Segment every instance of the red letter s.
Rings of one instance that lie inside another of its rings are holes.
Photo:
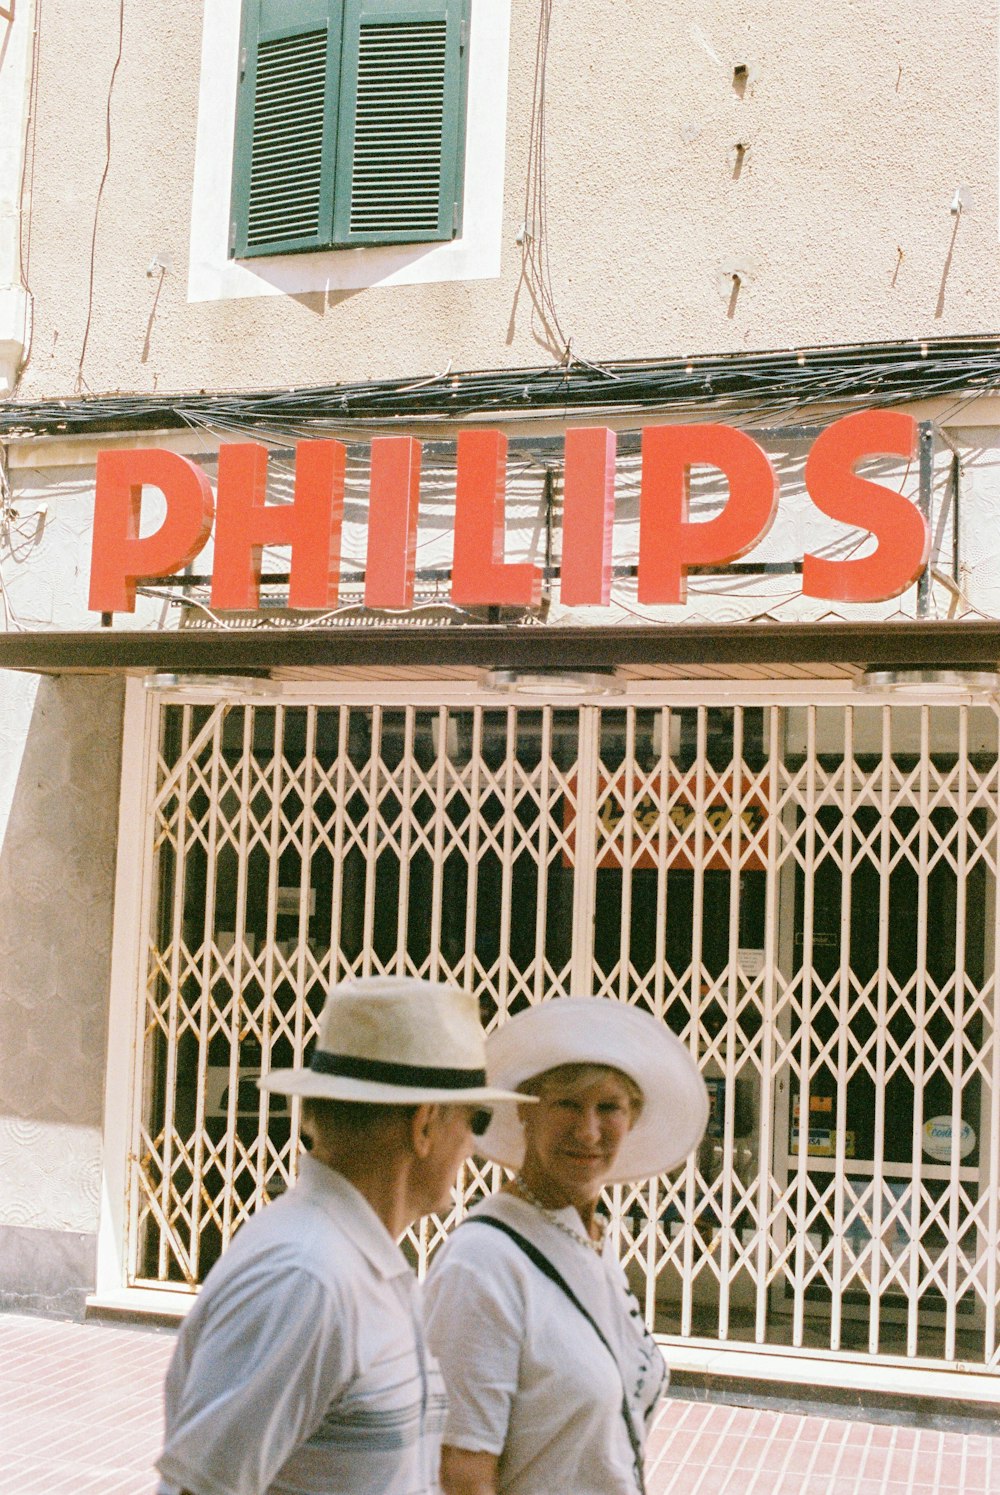
[[[875,551],[865,557],[831,560],[807,554],[803,561],[803,594],[822,599],[857,603],[889,600],[908,590],[926,566],[930,543],[929,525],[915,505],[897,491],[854,475],[854,467],[865,456],[892,454],[911,459],[916,449],[917,425],[913,417],[902,412],[884,410],[855,413],[839,419],[819,434],[806,461],[805,480],[812,501],[828,517],[869,531],[878,542]]]

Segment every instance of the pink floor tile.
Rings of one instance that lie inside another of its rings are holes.
[[[759,1470],[768,1474],[777,1472],[783,1469],[788,1459],[790,1451],[787,1441],[780,1441],[770,1440],[766,1444],[758,1466]]]
[[[868,1456],[867,1450],[860,1447],[849,1445],[842,1445],[837,1454],[834,1471],[839,1479],[850,1477],[856,1479],[861,1475],[865,1462]]]
[[[810,1471],[816,1460],[820,1445],[814,1440],[799,1439],[793,1447],[790,1453],[786,1469],[789,1474],[795,1473],[803,1476]]]
[[[686,1487],[687,1495],[725,1495],[732,1490],[732,1472],[724,1467],[716,1466],[711,1466],[701,1470],[697,1479],[692,1479]]]
[[[753,1470],[759,1466],[769,1441],[761,1437],[747,1437],[743,1442],[734,1462],[737,1467],[743,1470]]]

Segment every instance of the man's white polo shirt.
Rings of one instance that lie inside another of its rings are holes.
[[[166,1439],[159,1465],[162,1495],[188,1489],[195,1495],[354,1495],[430,1495],[438,1490],[439,1450],[445,1403],[440,1373],[424,1346],[419,1288],[404,1257],[367,1201],[341,1175],[305,1156],[294,1188],[247,1223],[212,1272],[182,1328],[166,1380]]]

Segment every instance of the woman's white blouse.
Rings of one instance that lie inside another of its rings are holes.
[[[646,1329],[621,1267],[609,1249],[600,1256],[587,1245],[581,1219],[572,1207],[559,1212],[559,1218],[581,1237],[578,1245],[526,1201],[500,1193],[476,1208],[469,1218],[488,1213],[525,1235],[554,1264],[601,1327],[616,1354],[622,1375],[592,1328],[559,1287],[544,1276],[513,1240],[494,1228],[467,1222],[454,1232],[435,1259],[425,1289],[428,1339],[445,1378],[449,1406],[443,1441],[459,1449],[499,1454],[499,1491],[511,1495],[635,1495],[634,1457],[622,1413],[622,1385],[627,1386],[635,1427],[642,1437],[667,1377],[662,1355]]]

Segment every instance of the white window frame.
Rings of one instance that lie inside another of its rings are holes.
[[[199,302],[310,292],[332,293],[382,286],[494,278],[500,275],[501,261],[507,93],[511,0],[473,0],[470,39],[462,236],[449,242],[352,248],[239,259],[229,258],[229,232],[242,0],[205,0],[199,99],[192,201],[188,301]]]

